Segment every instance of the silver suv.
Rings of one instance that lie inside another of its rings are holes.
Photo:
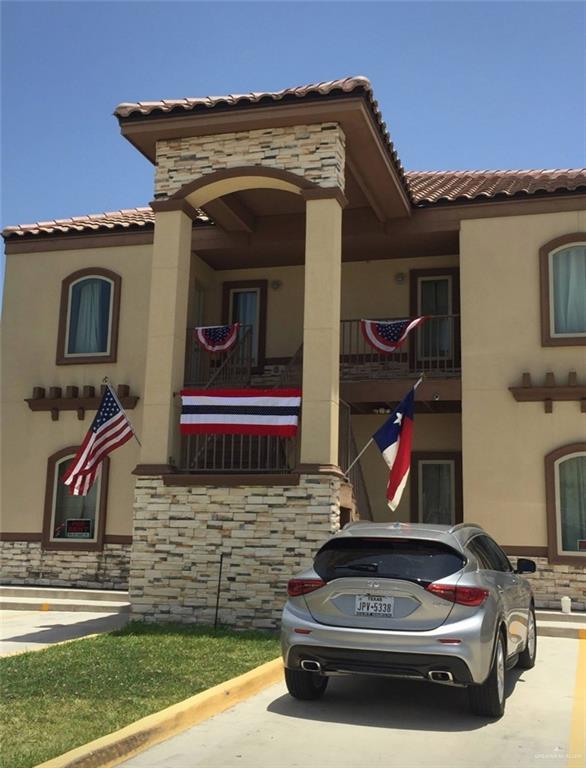
[[[359,522],[347,525],[318,550],[313,567],[288,582],[288,599],[282,615],[282,649],[287,687],[291,695],[299,699],[318,699],[324,692],[331,675],[358,674],[405,678],[468,687],[471,708],[477,715],[501,717],[505,704],[505,671],[515,665],[527,669],[534,666],[536,654],[536,627],[532,587],[518,574],[535,572],[535,562],[520,557],[515,571],[504,553],[479,525],[469,524],[450,526],[416,524]]]

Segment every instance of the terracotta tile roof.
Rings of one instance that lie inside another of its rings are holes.
[[[548,194],[563,192],[586,192],[586,169],[570,169],[566,170],[470,171],[406,172],[405,178],[413,205],[426,206],[438,203],[479,202],[500,198],[521,197],[542,193]],[[1,234],[6,239],[19,236],[53,235],[126,230],[153,227],[154,215],[150,206],[103,213],[6,227]],[[202,210],[196,222],[202,225],[213,223]]]
[[[107,230],[116,231],[152,227],[154,223],[154,213],[150,207],[141,207],[74,217],[6,227],[2,233],[5,238],[17,236],[70,234],[75,233],[103,232]],[[206,225],[211,220],[201,211],[197,221]]]
[[[586,169],[555,170],[513,170],[406,172],[405,176],[412,202],[416,205],[420,205],[444,202],[480,201],[489,199],[546,193],[586,191]]]

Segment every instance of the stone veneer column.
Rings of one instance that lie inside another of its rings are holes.
[[[342,205],[332,189],[332,197],[321,199],[308,199],[306,205],[305,289],[304,300],[303,365],[303,391],[300,465],[338,465],[339,358],[340,348],[341,245],[342,241]]]
[[[179,458],[179,431],[178,427],[180,400],[172,395],[180,389],[183,383],[186,326],[189,280],[192,220],[183,210],[159,210],[155,209],[155,225],[152,262],[143,413],[142,447],[137,471],[141,473],[160,474],[169,466],[171,457],[176,462]]]

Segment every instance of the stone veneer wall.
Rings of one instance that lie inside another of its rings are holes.
[[[345,138],[342,128],[336,123],[323,123],[280,128],[270,128],[222,134],[162,140],[157,143],[155,185],[155,197],[161,199],[170,196],[186,183],[212,172],[238,166],[264,166],[293,172],[323,187],[338,187],[344,191]]]
[[[301,476],[299,486],[233,487],[165,487],[161,478],[139,478],[136,483],[134,525],[130,577],[130,595],[132,618],[150,621],[171,621],[213,623],[219,574],[220,554],[224,553],[219,614],[220,623],[241,628],[250,627],[273,629],[278,627],[288,579],[309,565],[316,550],[339,527],[340,481],[332,476]]]
[[[533,557],[529,555],[528,557],[536,562],[537,570],[535,574],[525,576],[530,582],[534,591],[536,606],[539,608],[560,609],[560,597],[569,596],[572,600],[572,610],[586,611],[586,567],[582,568],[570,565],[551,565],[546,557]],[[515,567],[517,558],[510,557],[511,562]]]
[[[114,589],[124,590],[128,588],[128,576],[131,544],[105,544],[102,551],[74,551],[42,550],[40,542],[12,541],[1,541],[0,546],[0,583],[8,585],[53,586],[69,586],[83,588]]]

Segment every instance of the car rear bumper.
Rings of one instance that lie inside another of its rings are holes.
[[[469,668],[463,660],[452,656],[380,651],[370,651],[324,647],[318,646],[294,645],[289,651],[287,667],[295,669],[302,669],[302,662],[310,661],[319,663],[321,673],[326,675],[347,674],[360,674],[426,680],[432,680],[431,673],[443,673],[436,676],[436,682],[440,682],[467,685],[473,682]]]
[[[282,653],[285,667],[298,670],[303,659],[314,659],[323,664],[325,674],[350,673],[423,678],[432,670],[443,670],[451,672],[455,682],[462,684],[485,682],[491,666],[496,626],[483,611],[476,611],[470,617],[429,630],[419,631],[369,630],[325,625],[317,623],[304,611],[298,611],[296,606],[287,603],[283,612],[281,637]],[[446,641],[460,640],[455,643]]]

